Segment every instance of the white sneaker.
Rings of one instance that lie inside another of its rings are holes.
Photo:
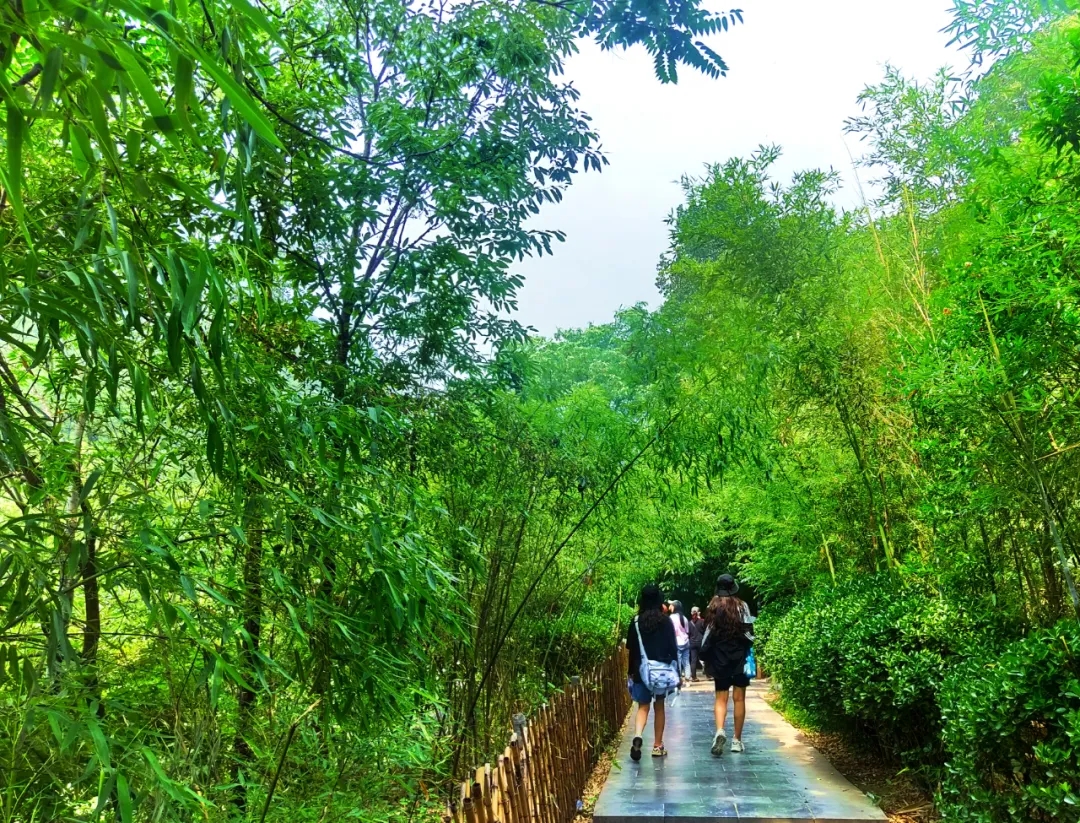
[[[731,748],[732,753],[741,753],[745,751],[744,745],[740,739],[736,739],[732,741]]]
[[[711,749],[711,752],[714,757],[720,757],[723,753],[724,746],[726,742],[726,736],[723,730],[719,730],[715,734]]]

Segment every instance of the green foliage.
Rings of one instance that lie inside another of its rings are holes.
[[[559,200],[576,174],[607,162],[562,66],[582,33],[611,46],[647,45],[665,82],[682,62],[716,75],[724,63],[700,38],[727,29],[740,13],[713,15],[697,3],[430,3],[86,2],[8,3],[0,14],[3,161],[0,170],[0,607],[3,819],[262,819],[332,819],[357,808],[377,819],[439,808],[443,781],[463,755],[487,756],[515,702],[540,695],[554,676],[596,658],[619,609],[590,604],[590,616],[530,645],[530,623],[562,611],[558,593],[598,564],[597,520],[576,526],[634,448],[629,419],[606,408],[604,394],[572,382],[541,403],[522,398],[488,377],[486,352],[521,348],[525,332],[510,318],[522,280],[512,266],[525,255],[549,253],[561,235],[528,224],[543,204]],[[613,497],[600,515],[616,521],[621,502]],[[580,542],[550,555],[568,532]],[[625,539],[620,556],[639,556]]]
[[[662,81],[675,81],[679,64],[722,75],[726,64],[702,39],[742,21],[741,12],[711,13],[694,0],[437,3],[82,3],[11,3],[0,15],[4,157],[0,169],[0,802],[3,819],[167,819],[388,819],[438,815],[445,779],[503,746],[507,719],[600,658],[620,635],[640,584],[658,579],[696,597],[718,569],[733,567],[759,596],[764,663],[802,717],[869,733],[930,780],[944,774],[943,803],[968,820],[1068,819],[1076,791],[1074,631],[1057,621],[1080,608],[1074,573],[1080,553],[1080,381],[1078,27],[1071,7],[1016,0],[955,3],[954,36],[994,62],[984,72],[917,85],[890,69],[848,127],[863,138],[881,196],[854,213],[835,208],[836,174],[812,169],[775,181],[776,146],[716,165],[685,184],[658,277],[665,305],[624,309],[611,323],[538,341],[510,319],[522,282],[513,265],[562,239],[530,222],[582,172],[607,162],[562,66],[582,34],[610,47],[646,46]]]
[[[677,66],[683,63],[712,77],[726,76],[728,66],[721,56],[699,38],[726,31],[737,23],[743,23],[742,9],[733,9],[725,13],[710,12],[692,0],[677,0],[663,4],[633,0],[595,0],[582,15],[584,31],[594,35],[603,48],[608,49],[642,43],[653,57],[656,76],[663,82],[677,82]]]
[[[994,65],[961,81],[941,73],[931,84],[916,85],[893,70],[860,97],[864,110],[847,125],[867,142],[863,163],[876,177],[878,197],[856,213],[841,214],[829,204],[831,177],[812,170],[782,182],[771,179],[774,149],[716,166],[701,180],[687,181],[686,202],[672,217],[672,246],[660,269],[666,303],[656,317],[690,350],[683,361],[717,371],[742,411],[742,441],[725,463],[723,487],[707,496],[701,508],[724,513],[714,524],[727,546],[738,546],[736,563],[766,601],[759,629],[764,667],[778,678],[788,710],[810,722],[868,734],[933,787],[944,778],[942,800],[951,820],[1075,819],[1073,633],[1061,618],[1080,615],[1075,573],[1080,552],[1077,396],[1077,244],[1080,228],[1077,152],[1077,18],[1072,11],[1034,2],[957,3],[954,33]]]
[[[1040,26],[1076,8],[1072,0],[953,0],[953,19],[946,30],[954,37],[950,44],[955,43],[972,50],[974,65],[982,65],[984,60],[1010,54],[1027,47]]]
[[[943,725],[942,739],[949,757],[941,792],[941,808],[947,819],[961,821],[1074,821],[1080,818],[1080,760],[1077,755],[1077,741],[1080,734],[1080,668],[1073,653],[1080,641],[1080,631],[1072,620],[1032,634],[1007,646],[999,655],[976,655],[950,672],[941,694]]]
[[[991,615],[968,611],[926,589],[913,580],[901,585],[888,576],[875,576],[849,582],[837,588],[826,588],[801,599],[794,607],[768,627],[762,659],[766,667],[783,685],[783,700],[807,713],[814,722],[827,727],[851,727],[878,740],[885,749],[897,753],[910,768],[930,774],[942,759],[940,738],[942,723],[940,697],[943,682],[958,663],[974,654],[991,655],[1001,627],[994,626]]]

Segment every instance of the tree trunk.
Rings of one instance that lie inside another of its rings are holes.
[[[46,634],[49,639],[49,651],[47,665],[50,682],[57,686],[62,665],[70,661],[74,654],[68,634],[72,613],[73,594],[78,585],[70,573],[83,564],[79,558],[71,558],[75,545],[75,539],[79,526],[77,517],[83,505],[81,497],[83,481],[81,459],[87,421],[87,416],[84,410],[76,420],[73,442],[74,452],[68,466],[71,476],[67,499],[58,518],[55,504],[49,504],[55,524],[54,531],[57,536],[57,561],[60,569],[59,584],[59,594],[54,608],[58,610],[59,618],[47,627]]]
[[[241,778],[244,771],[252,762],[254,753],[249,742],[258,700],[256,688],[259,644],[261,635],[261,608],[262,604],[261,577],[263,546],[263,501],[258,491],[250,492],[245,504],[245,530],[247,538],[243,548],[243,566],[242,583],[244,591],[242,610],[244,632],[241,639],[240,672],[244,682],[238,688],[238,717],[234,741],[234,780],[236,785],[233,803],[239,817],[246,813],[248,797],[245,782]]]
[[[91,699],[97,703],[97,713],[99,717],[104,716],[104,707],[101,702],[97,662],[98,651],[101,635],[100,590],[97,574],[97,535],[92,529],[88,512],[86,518],[86,547],[85,558],[80,570],[84,600],[85,622],[81,657],[86,673],[86,684]]]
[[[835,407],[842,423],[843,428],[858,464],[859,472],[868,496],[869,525],[872,542],[876,545],[880,537],[888,569],[891,571],[895,563],[890,540],[883,527],[877,511],[877,503],[869,467],[851,416],[844,400],[837,395],[835,399]]]

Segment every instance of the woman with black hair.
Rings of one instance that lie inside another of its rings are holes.
[[[745,749],[741,738],[745,717],[745,696],[749,681],[745,666],[752,640],[750,611],[746,603],[736,596],[739,586],[731,575],[725,573],[717,579],[716,594],[708,606],[707,630],[702,649],[702,658],[708,662],[715,684],[714,720],[716,730],[711,749],[712,754],[718,757],[722,755],[726,739],[724,728],[727,713],[728,693],[731,689],[734,706],[734,731],[731,748],[733,753],[742,753]]]
[[[653,758],[666,756],[663,739],[666,716],[664,700],[667,694],[678,689],[679,677],[677,669],[678,653],[674,625],[665,614],[662,593],[656,584],[648,584],[639,592],[638,611],[627,632],[627,646],[629,653],[629,682],[631,697],[637,704],[635,732],[631,750],[631,759],[636,762],[641,760],[642,734],[647,723],[651,703],[655,702]]]

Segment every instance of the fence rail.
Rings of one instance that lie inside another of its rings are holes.
[[[577,813],[578,805],[592,769],[611,736],[619,730],[631,703],[626,687],[628,652],[621,645],[605,662],[581,678],[574,678],[564,690],[527,720],[518,715],[509,744],[493,766],[489,763],[476,770],[472,779],[462,782],[458,799],[451,805],[450,814],[454,823],[570,823]]]

